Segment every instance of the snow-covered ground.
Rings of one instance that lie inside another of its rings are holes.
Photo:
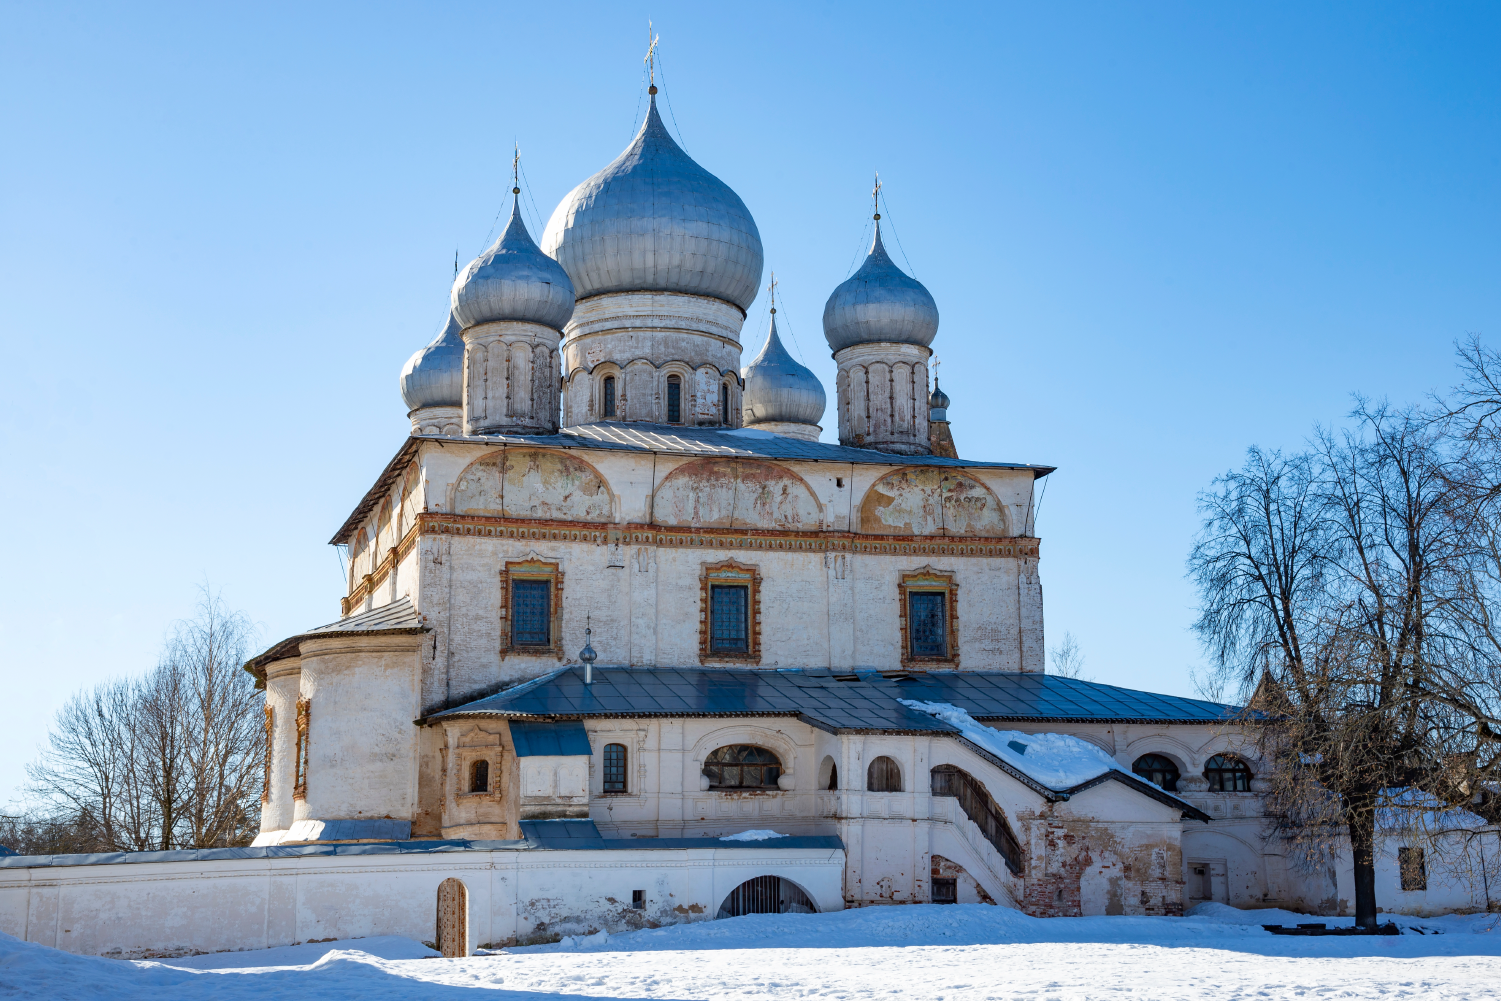
[[[131,962],[74,956],[0,935],[0,997],[172,999],[455,999],[483,987],[498,1001],[543,1001],[560,998],[673,999],[814,998],[885,999],[1209,999],[1352,998],[1480,999],[1501,997],[1501,917],[1481,916],[1397,920],[1406,930],[1399,937],[1299,938],[1270,936],[1259,925],[1310,920],[1284,911],[1241,911],[1211,903],[1184,918],[1030,918],[1006,909],[981,905],[885,907],[816,915],[753,916],[611,936],[599,935],[460,960],[441,960],[418,943],[398,938],[374,938],[153,962]]]

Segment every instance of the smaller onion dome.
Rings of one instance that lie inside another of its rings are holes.
[[[413,354],[405,364],[399,379],[401,393],[409,411],[435,406],[462,407],[464,345],[461,335],[461,324],[451,311],[445,329],[430,343]]]
[[[858,344],[890,342],[928,346],[936,334],[939,316],[935,301],[924,285],[900,270],[884,250],[878,216],[870,254],[855,274],[837,287],[827,301],[823,317],[824,333],[833,352]]]
[[[575,302],[574,286],[560,264],[543,253],[529,235],[519,209],[519,196],[513,188],[513,211],[505,230],[488,250],[469,264],[455,281],[452,292],[452,309],[465,329],[482,323],[500,321],[521,321],[538,323],[560,331],[571,317]]]
[[[810,370],[793,359],[783,346],[778,336],[773,308],[768,338],[763,349],[742,372],[744,383],[742,410],[747,425],[768,422],[781,422],[817,425],[827,407],[824,386]]]
[[[950,403],[950,398],[939,388],[938,379],[935,374],[933,390],[929,397],[928,403],[930,410],[930,421],[947,421],[946,411]]]

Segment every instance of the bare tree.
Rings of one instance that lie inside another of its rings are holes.
[[[1093,680],[1083,676],[1085,659],[1081,649],[1072,631],[1065,631],[1062,641],[1048,650],[1048,673],[1062,677],[1074,679]]]
[[[195,618],[174,625],[157,666],[141,678],[111,681],[74,696],[56,716],[44,753],[29,769],[30,791],[41,799],[37,815],[26,820],[35,829],[56,828],[60,815],[91,839],[89,850],[160,850],[240,844],[252,838],[259,811],[259,779],[265,746],[260,701],[249,676],[239,669],[254,635],[247,617],[226,610],[219,597],[204,586]]]
[[[1481,785],[1496,778],[1497,759],[1489,735],[1496,703],[1494,677],[1468,626],[1486,600],[1474,588],[1473,517],[1455,492],[1463,472],[1443,421],[1416,410],[1395,411],[1362,403],[1355,412],[1360,434],[1317,434],[1313,451],[1288,457],[1252,450],[1246,468],[1216,480],[1216,489],[1200,496],[1205,526],[1188,562],[1202,602],[1196,629],[1221,670],[1235,678],[1258,731],[1267,804],[1281,834],[1307,862],[1323,859],[1347,837],[1355,875],[1356,921],[1367,928],[1376,926],[1375,861],[1378,815],[1413,807],[1452,809],[1470,802]]]

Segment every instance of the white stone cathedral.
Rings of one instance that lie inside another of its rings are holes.
[[[339,620],[279,642],[245,665],[264,687],[267,745],[261,833],[252,848],[195,855],[191,871],[150,870],[166,878],[130,921],[73,944],[83,952],[159,948],[168,927],[230,949],[361,934],[433,935],[445,950],[768,910],[818,910],[870,904],[983,901],[1039,914],[1177,914],[1201,900],[1339,910],[1350,876],[1300,874],[1265,839],[1254,748],[1226,706],[1046,675],[1034,486],[1052,467],[956,456],[943,393],[928,378],[940,313],[930,293],[889,259],[877,227],[866,261],[828,296],[822,326],[837,367],[837,445],[820,442],[825,389],[779,342],[774,316],[759,353],[742,369],[742,325],[763,278],[763,247],[751,212],[730,188],[687,156],[665,130],[653,100],[630,147],[560,202],[537,246],[515,206],[501,238],[456,277],[446,327],[400,373],[412,431],[331,540],[350,551],[348,588]],[[155,885],[126,859],[114,890],[93,862],[77,862],[76,907],[112,908]],[[7,874],[28,864],[0,858],[0,926],[8,920]],[[100,925],[55,907],[53,924]],[[68,881],[71,864],[48,861],[47,878]]]

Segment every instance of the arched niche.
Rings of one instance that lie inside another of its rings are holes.
[[[680,527],[816,530],[822,527],[821,506],[803,478],[774,463],[753,460],[706,458],[689,461],[671,472],[655,490],[652,519],[657,525]]]
[[[591,465],[569,454],[539,449],[509,448],[483,456],[469,465],[456,480],[451,510],[457,514],[497,516],[512,518],[585,522],[607,522],[611,520],[612,506],[610,490],[604,479]]]
[[[1010,529],[1005,508],[985,484],[967,474],[952,468],[928,467],[908,467],[887,474],[869,488],[860,504],[860,532],[867,534],[1008,537],[1014,534]]]

